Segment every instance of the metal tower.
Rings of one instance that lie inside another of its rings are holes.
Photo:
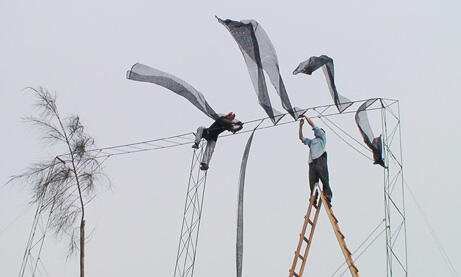
[[[41,254],[46,236],[50,223],[50,219],[54,209],[54,198],[50,197],[48,193],[48,186],[42,193],[38,202],[34,218],[24,254],[21,265],[20,271],[18,275],[19,277],[28,276],[49,276],[41,258]],[[53,171],[54,164],[57,160],[54,160],[49,172]],[[49,206],[49,213],[44,212]],[[50,176],[48,173],[47,180]]]
[[[194,268],[197,249],[198,238],[202,211],[204,196],[207,175],[207,171],[200,170],[200,162],[203,155],[206,142],[202,142],[199,148],[194,150],[192,158],[190,173],[186,195],[182,225],[179,239],[179,243],[174,274],[175,277],[192,277]]]
[[[398,100],[380,99],[381,108],[382,128],[383,154],[387,168],[384,169],[384,204],[386,243],[386,265],[388,277],[397,276],[408,276],[407,243],[405,201],[405,195],[403,173],[402,150],[401,131],[400,110]]]

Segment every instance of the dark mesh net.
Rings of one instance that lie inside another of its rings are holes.
[[[216,19],[227,28],[237,43],[243,55],[255,90],[260,104],[275,124],[277,121],[277,117],[280,113],[275,110],[272,106],[269,98],[264,73],[266,72],[272,84],[280,97],[283,108],[287,111],[295,118],[297,118],[296,108],[294,110],[291,104],[282,78],[280,74],[278,61],[275,50],[269,38],[260,24],[253,20],[243,20],[239,22],[227,19],[227,20]]]
[[[356,123],[366,145],[372,150],[373,154],[374,164],[378,164],[385,167],[382,155],[382,140],[381,135],[375,138],[369,122],[366,109],[374,103],[378,99],[374,98],[366,101],[359,107],[356,113],[355,118]]]
[[[133,80],[153,83],[159,85],[172,91],[177,94],[182,96],[188,100],[195,106],[208,116],[216,120],[219,116],[209,105],[206,100],[203,94],[198,91],[186,82],[174,76],[156,69],[150,67],[142,64],[137,63],[132,66],[131,70],[127,71],[127,78]]]
[[[236,261],[237,277],[242,277],[243,252],[243,208],[245,179],[247,162],[248,162],[249,153],[253,139],[254,133],[256,129],[254,129],[247,142],[242,159],[240,171],[239,182],[238,202],[237,223],[237,229],[236,234],[237,232],[236,243]]]
[[[314,56],[305,61],[301,62],[298,66],[293,72],[294,76],[299,73],[304,73],[310,75],[316,70],[322,67],[324,74],[326,78],[330,93],[340,113],[347,109],[352,104],[350,100],[343,96],[338,93],[335,85],[334,76],[334,65],[333,60],[329,57],[325,55],[322,55],[318,57]]]

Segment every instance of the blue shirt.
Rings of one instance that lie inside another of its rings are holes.
[[[313,129],[315,137],[312,139],[307,138],[303,138],[302,142],[306,145],[308,145],[310,149],[308,163],[310,164],[315,159],[319,158],[326,150],[325,151],[326,141],[326,136],[325,131],[320,128],[316,126]]]

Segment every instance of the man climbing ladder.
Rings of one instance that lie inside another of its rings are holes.
[[[352,259],[351,254],[346,245],[344,237],[339,228],[337,219],[334,215],[331,206],[332,192],[329,183],[329,179],[327,163],[327,154],[325,149],[326,143],[326,135],[324,130],[316,126],[309,117],[303,116],[312,128],[315,137],[312,139],[304,138],[302,128],[304,123],[304,119],[300,119],[299,130],[299,140],[310,148],[309,155],[309,174],[310,194],[308,210],[304,218],[304,223],[301,231],[292,265],[289,271],[289,277],[302,277],[307,263],[307,259],[312,240],[322,204],[326,202],[327,205],[323,205],[328,216],[349,269],[353,277],[358,277],[358,270]],[[319,180],[323,183],[323,191],[320,187]],[[320,200],[317,199],[320,194]]]
[[[313,139],[305,138],[303,134],[302,128],[304,123],[304,119],[300,119],[299,130],[299,140],[306,145],[310,148],[308,161],[309,165],[309,177],[310,193],[312,197],[315,187],[315,183],[318,183],[319,179],[320,179],[323,185],[323,190],[329,205],[331,205],[332,193],[331,189],[329,185],[329,177],[327,163],[327,154],[325,149],[326,143],[326,135],[324,130],[316,126],[309,117],[303,116],[312,128],[315,137]],[[317,199],[315,199],[316,204]]]

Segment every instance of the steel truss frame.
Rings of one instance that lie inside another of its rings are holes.
[[[41,257],[41,254],[48,229],[50,225],[50,219],[53,212],[54,204],[54,199],[50,199],[46,189],[45,189],[38,202],[34,218],[29,236],[18,276],[20,277],[27,276],[49,276],[47,272]],[[45,209],[51,204],[49,213],[44,213]],[[52,168],[49,169],[51,172]]]
[[[405,200],[405,194],[403,168],[400,110],[399,102],[395,100],[380,99],[379,103],[382,107],[381,112],[382,129],[383,151],[383,155],[387,168],[384,169],[384,186],[383,190],[384,196],[384,204],[386,243],[386,272],[388,277],[397,276],[408,276],[407,239]]]
[[[200,225],[207,175],[207,171],[203,171],[200,169],[200,165],[204,152],[206,141],[202,141],[198,149],[195,149],[193,153],[185,203],[182,224],[180,235],[174,274],[175,277],[192,277],[193,275],[196,256]]]
[[[386,242],[386,267],[387,277],[398,276],[408,276],[407,244],[404,182],[402,156],[400,109],[398,100],[378,98],[366,111],[381,111],[381,116],[383,151],[383,157],[387,166],[384,170],[384,183],[383,187]],[[199,149],[194,150],[192,160],[181,229],[174,274],[175,277],[192,277],[194,269],[207,174],[207,170],[202,172],[199,168],[206,142],[201,142]],[[44,194],[42,202],[38,204],[37,209],[21,267],[19,277],[24,276],[28,266],[33,277],[39,270],[41,264],[44,269],[40,256],[48,226],[48,215],[42,215],[43,204],[51,199],[46,199]],[[191,145],[194,140],[193,132],[179,135],[158,139],[108,147],[92,150],[98,152],[98,158],[105,159],[115,156],[162,149],[185,145]],[[353,103],[342,113],[338,113],[334,104],[313,107],[297,110],[302,114],[307,114],[312,117],[324,118],[329,121],[328,117],[343,114],[355,113],[361,104],[369,99],[350,102]],[[275,126],[266,119],[263,124],[258,125],[263,118],[245,122],[245,131],[234,134],[237,135],[249,132],[293,123],[293,119],[283,114]],[[42,232],[35,241],[37,226],[41,226],[39,231]],[[233,136],[233,134],[227,134],[220,137]],[[60,155],[65,160],[66,156]]]

